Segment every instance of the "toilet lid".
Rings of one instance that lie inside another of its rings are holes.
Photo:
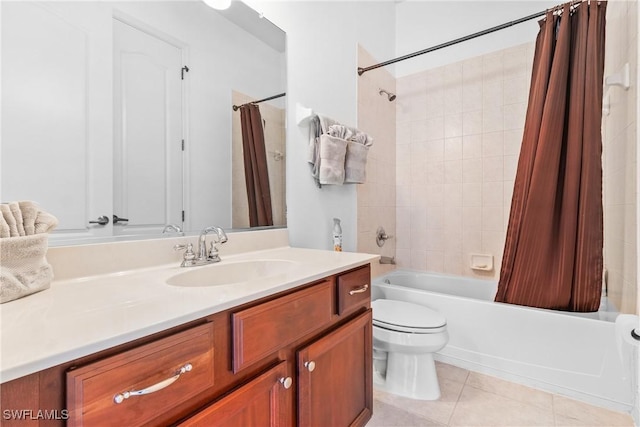
[[[446,318],[439,313],[427,307],[402,301],[382,299],[372,301],[371,305],[373,312],[373,323],[385,327],[392,329],[404,328],[423,329],[430,329],[441,328],[446,325]]]

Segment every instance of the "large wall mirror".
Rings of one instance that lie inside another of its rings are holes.
[[[190,234],[212,224],[228,229],[286,225],[285,188],[285,129],[286,57],[284,32],[240,1],[235,0],[227,11],[217,11],[196,0],[176,1],[2,2],[2,127],[0,201],[33,200],[59,219],[59,225],[49,241],[53,244],[73,244],[120,238],[160,237],[175,234],[169,223]],[[269,223],[250,221],[255,183],[260,184],[259,203],[268,192],[271,219]],[[257,159],[246,155],[249,149],[262,144]],[[262,171],[247,170],[258,162]]]

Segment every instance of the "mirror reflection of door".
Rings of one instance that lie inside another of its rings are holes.
[[[111,236],[111,221],[106,225],[90,224],[101,216],[111,215],[111,167],[100,160],[111,158],[111,106],[99,101],[111,99],[111,86],[100,79],[100,74],[92,64],[110,60],[97,54],[92,57],[92,48],[96,43],[93,32],[67,8],[51,8],[51,4],[23,2],[2,2],[2,68],[1,72],[2,100],[2,112],[1,201],[36,200],[43,209],[54,214],[59,220],[56,233],[80,239]]]
[[[127,220],[114,223],[114,234],[129,234],[160,233],[167,223],[183,226],[182,168],[183,160],[182,100],[183,64],[181,48],[151,33],[114,18],[114,215]]]

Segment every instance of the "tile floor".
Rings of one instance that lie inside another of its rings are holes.
[[[629,415],[597,407],[564,397],[442,363],[436,363],[442,396],[438,401],[418,401],[393,395],[374,389],[374,415],[366,427],[463,426],[549,426],[634,426],[633,420]]]

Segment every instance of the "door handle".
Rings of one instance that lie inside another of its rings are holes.
[[[91,221],[89,221],[90,224],[94,224],[105,225],[109,223],[109,219],[108,217],[103,215],[104,216],[100,216],[97,220]]]
[[[113,217],[113,223],[116,224],[120,222],[126,222],[130,221],[126,218],[121,218],[114,214]]]

